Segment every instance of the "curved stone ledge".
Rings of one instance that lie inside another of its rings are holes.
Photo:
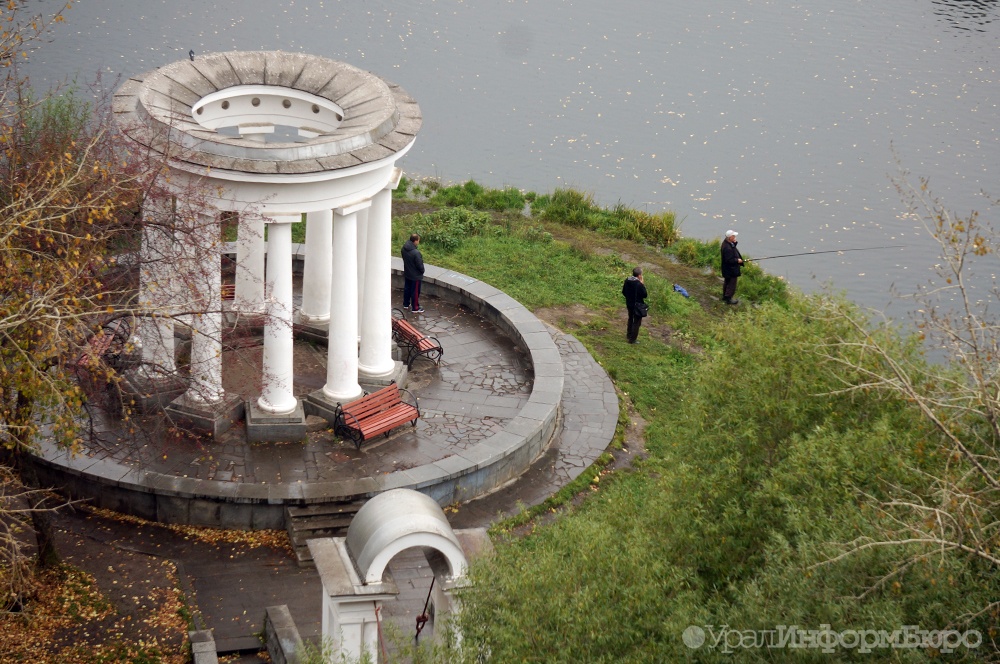
[[[489,320],[528,352],[534,371],[534,382],[527,404],[503,429],[471,448],[425,465],[376,476],[337,481],[260,484],[186,478],[136,468],[110,460],[74,455],[46,440],[36,456],[41,481],[79,499],[90,499],[95,505],[155,521],[242,529],[285,528],[285,506],[365,499],[389,489],[408,488],[423,492],[443,506],[468,500],[491,491],[522,473],[539,454],[555,431],[565,375],[559,351],[543,324],[521,304],[495,287],[463,274],[428,265],[421,293],[467,307]],[[402,259],[393,258],[393,280],[401,284]]]

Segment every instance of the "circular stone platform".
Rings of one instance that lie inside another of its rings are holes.
[[[463,502],[492,491],[524,472],[546,447],[557,428],[564,391],[564,367],[560,352],[544,324],[507,294],[466,275],[428,265],[423,288],[425,314],[411,316],[417,327],[438,338],[445,350],[440,366],[418,359],[408,385],[420,401],[422,415],[416,428],[405,427],[358,450],[335,439],[329,431],[313,431],[306,443],[246,443],[242,427],[219,439],[197,441],[158,431],[154,439],[140,432],[123,437],[121,425],[99,415],[92,418],[97,442],[75,456],[45,441],[37,457],[41,480],[78,499],[90,499],[95,505],[157,521],[244,529],[285,528],[287,507],[334,503],[359,503],[387,489],[404,487],[421,491],[443,505]],[[306,342],[296,346],[296,363],[324,369],[324,355]],[[604,389],[603,420],[617,420],[617,403]],[[311,390],[310,375],[321,382],[323,373],[304,371],[296,390]],[[227,350],[236,357],[253,357],[253,345]],[[393,259],[394,280],[401,283],[401,260]],[[615,431],[602,427],[603,449]]]

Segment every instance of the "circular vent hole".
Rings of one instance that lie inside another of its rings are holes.
[[[290,100],[286,99],[282,102],[283,107],[287,109],[288,108],[290,108],[291,104]]]
[[[260,105],[260,98],[256,97],[254,97],[251,101],[252,106],[256,107]]]
[[[222,100],[221,106],[223,110],[228,110],[230,106],[230,104],[228,100],[224,100],[223,102]]]

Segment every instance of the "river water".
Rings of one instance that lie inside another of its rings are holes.
[[[717,239],[728,228],[739,230],[743,253],[756,256],[901,245],[906,247],[775,259],[761,265],[807,292],[830,284],[860,303],[905,318],[912,306],[893,302],[891,287],[905,294],[931,277],[938,250],[915,219],[907,218],[893,183],[903,169],[930,180],[932,191],[957,213],[995,213],[982,191],[1000,198],[1000,80],[1000,4],[995,0],[831,0],[821,3],[786,0],[714,0],[710,2],[559,0],[265,0],[77,0],[48,43],[31,55],[28,70],[37,86],[71,76],[132,75],[187,57],[189,51],[276,49],[307,52],[343,60],[401,84],[421,105],[425,122],[414,149],[400,162],[406,174],[547,192],[567,185],[592,193],[601,204],[676,211],[685,235]],[[979,293],[1000,267],[995,255],[977,265]],[[33,0],[29,11],[54,11],[64,0]]]

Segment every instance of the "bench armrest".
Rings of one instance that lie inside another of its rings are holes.
[[[360,422],[352,413],[341,410],[337,417],[341,426],[343,426],[360,430]],[[348,416],[353,422],[353,424],[347,421]]]
[[[400,394],[400,401],[414,407],[416,409],[418,416],[420,415],[419,404],[418,399],[408,390],[404,388],[399,388],[398,390]],[[409,403],[402,398],[404,392],[414,403]]]

